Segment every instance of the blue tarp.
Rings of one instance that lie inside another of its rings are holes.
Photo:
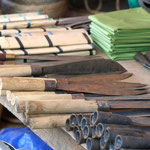
[[[4,141],[10,144],[16,148],[16,149],[23,148],[29,150],[52,150],[52,148],[51,148],[42,140],[28,128],[5,128],[7,129],[2,129],[0,132],[0,140]]]

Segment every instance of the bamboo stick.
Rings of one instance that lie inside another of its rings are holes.
[[[93,45],[91,44],[83,44],[79,45],[75,45],[65,46],[60,46],[60,48],[56,47],[42,48],[26,49],[24,50],[26,51],[20,49],[8,50],[4,50],[6,54],[12,54],[18,56],[25,55],[25,51],[29,54],[28,55],[46,54],[55,54],[53,53],[59,54],[60,52],[60,50],[61,48],[61,52],[66,54],[67,53],[74,52],[83,51],[87,51],[93,49]],[[2,50],[1,52],[0,50],[0,54],[3,54]]]
[[[45,36],[41,36],[21,37],[16,39],[15,37],[0,37],[0,44],[2,49],[12,49],[29,48],[33,48],[46,47],[63,46],[76,45],[92,43],[92,40],[88,34],[82,33],[64,33],[66,34],[49,35]]]
[[[28,13],[20,13],[10,14],[6,14],[0,15],[0,19],[5,18],[19,17],[27,16],[31,16],[40,15],[40,13],[38,12],[30,12]]]
[[[19,29],[14,29],[0,30],[0,34],[1,36],[5,36],[11,34],[21,33],[25,33],[30,32],[31,33],[44,32],[48,32],[48,31],[56,33],[57,32],[61,32],[67,30],[68,31],[73,30],[71,28],[59,27],[60,26],[53,28],[52,29],[53,26],[50,27],[52,28],[48,27],[38,28],[33,28],[21,29],[17,30]]]
[[[73,30],[71,28],[59,27],[59,26],[54,28],[53,26],[49,26],[51,27],[46,27],[36,28],[32,28],[18,29],[14,29],[0,30],[0,35],[3,36],[7,36],[11,34],[15,34],[19,33],[23,34],[21,33],[28,33],[28,32],[32,33],[47,32],[55,32],[53,33],[60,32],[68,30],[67,31]]]
[[[66,100],[62,101],[46,101],[42,100],[44,101],[30,101],[26,103],[26,110],[27,114],[45,114],[49,113],[51,114],[70,113],[82,113],[80,112],[88,113],[93,112],[98,109],[98,106],[96,102],[94,101],[83,101],[85,100],[70,101]]]
[[[71,115],[51,115],[49,116],[43,117],[29,118],[29,127],[32,129],[45,129],[56,128],[65,127],[66,121],[70,116]]]
[[[35,20],[31,21],[32,20],[27,21],[23,21],[13,22],[4,23],[0,24],[0,30],[7,29],[14,29],[18,28],[19,29],[27,28],[40,27],[49,26],[56,27],[54,26],[56,23],[56,21],[52,19],[43,19],[39,20]]]
[[[30,36],[28,37],[32,36],[36,36],[49,35],[61,34],[70,33],[86,33],[87,35],[87,31],[83,29],[76,29],[74,30],[62,30],[50,31],[42,32],[44,31],[40,32],[33,32],[33,33],[29,31],[29,32],[20,33],[16,33],[10,34],[8,35],[15,37],[26,37]]]
[[[5,77],[1,78],[1,85],[3,90],[25,91],[41,91],[50,90],[50,89],[52,90],[56,88],[56,81],[55,79],[39,78],[35,79],[37,78],[9,78]]]
[[[0,23],[13,22],[24,21],[31,20],[35,20],[48,19],[49,18],[48,15],[39,15],[35,16],[31,15],[33,16],[27,16],[15,17],[7,18],[9,17],[5,18],[1,18],[0,21]]]

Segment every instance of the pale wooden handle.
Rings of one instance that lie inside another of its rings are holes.
[[[13,67],[9,68],[0,68],[0,77],[7,77],[22,76],[31,76],[32,72],[31,67],[29,66],[23,66],[21,67],[17,67],[14,69]]]
[[[29,118],[29,127],[32,129],[45,129],[56,128],[65,127],[66,120],[71,116],[69,115],[56,115],[52,116],[54,115],[50,116],[42,117]]]
[[[5,93],[7,100],[13,102],[11,101],[15,101],[15,97],[17,96],[21,96],[30,95],[28,96],[33,95],[51,95],[56,93],[54,92],[49,92],[51,91],[47,92],[35,91],[14,91],[6,90],[2,90],[2,94],[4,95]]]
[[[94,101],[75,100],[71,101],[65,100],[63,101],[30,101],[26,103],[26,110],[27,114],[48,114],[46,113],[53,114],[70,113],[82,113],[80,112],[86,113],[93,112],[98,109],[98,106],[96,102]]]
[[[47,79],[43,78],[39,79],[38,77],[38,79],[34,78],[9,78],[3,77],[2,80],[2,89],[5,90],[27,91],[39,91],[50,90],[54,90],[56,87],[56,83],[57,83],[55,79]]]

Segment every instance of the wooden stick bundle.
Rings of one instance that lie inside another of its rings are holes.
[[[46,15],[38,15],[36,16],[24,16],[18,17],[6,18],[0,19],[0,23],[13,22],[23,21],[32,20],[37,20],[46,19],[50,18]]]
[[[23,21],[13,22],[4,23],[0,24],[0,30],[7,29],[17,29],[15,28],[21,29],[26,28],[41,27],[50,26],[54,27],[54,26],[56,23],[56,21],[51,19],[44,19],[40,20],[36,20],[30,21],[32,20],[27,21]]]
[[[59,54],[61,49],[62,54],[63,53],[67,53],[81,51],[87,51],[93,49],[93,45],[91,44],[80,44],[82,45],[77,45],[63,46],[57,47],[41,48],[28,49],[20,50],[22,49],[6,50],[0,51],[1,55],[4,51],[7,54],[13,54],[17,56],[25,55],[25,50],[27,54],[28,52],[28,55],[44,54],[55,54],[53,53]],[[8,57],[9,59],[9,56]]]

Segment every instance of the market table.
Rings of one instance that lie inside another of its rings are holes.
[[[34,130],[32,131],[38,135],[38,136],[55,150],[85,150],[85,144],[79,145],[77,145],[71,133],[67,133],[64,129],[58,128],[60,129],[40,129]],[[126,81],[131,82],[140,82],[148,85],[149,87],[150,83],[150,71],[135,61],[134,60],[131,60],[127,61],[119,61],[120,64],[128,70],[128,72],[133,73],[133,76],[128,79],[124,80]],[[5,97],[0,97],[0,103],[16,116],[20,121],[24,122],[24,118],[25,118],[24,114],[18,113],[16,113],[12,107],[7,101]]]

